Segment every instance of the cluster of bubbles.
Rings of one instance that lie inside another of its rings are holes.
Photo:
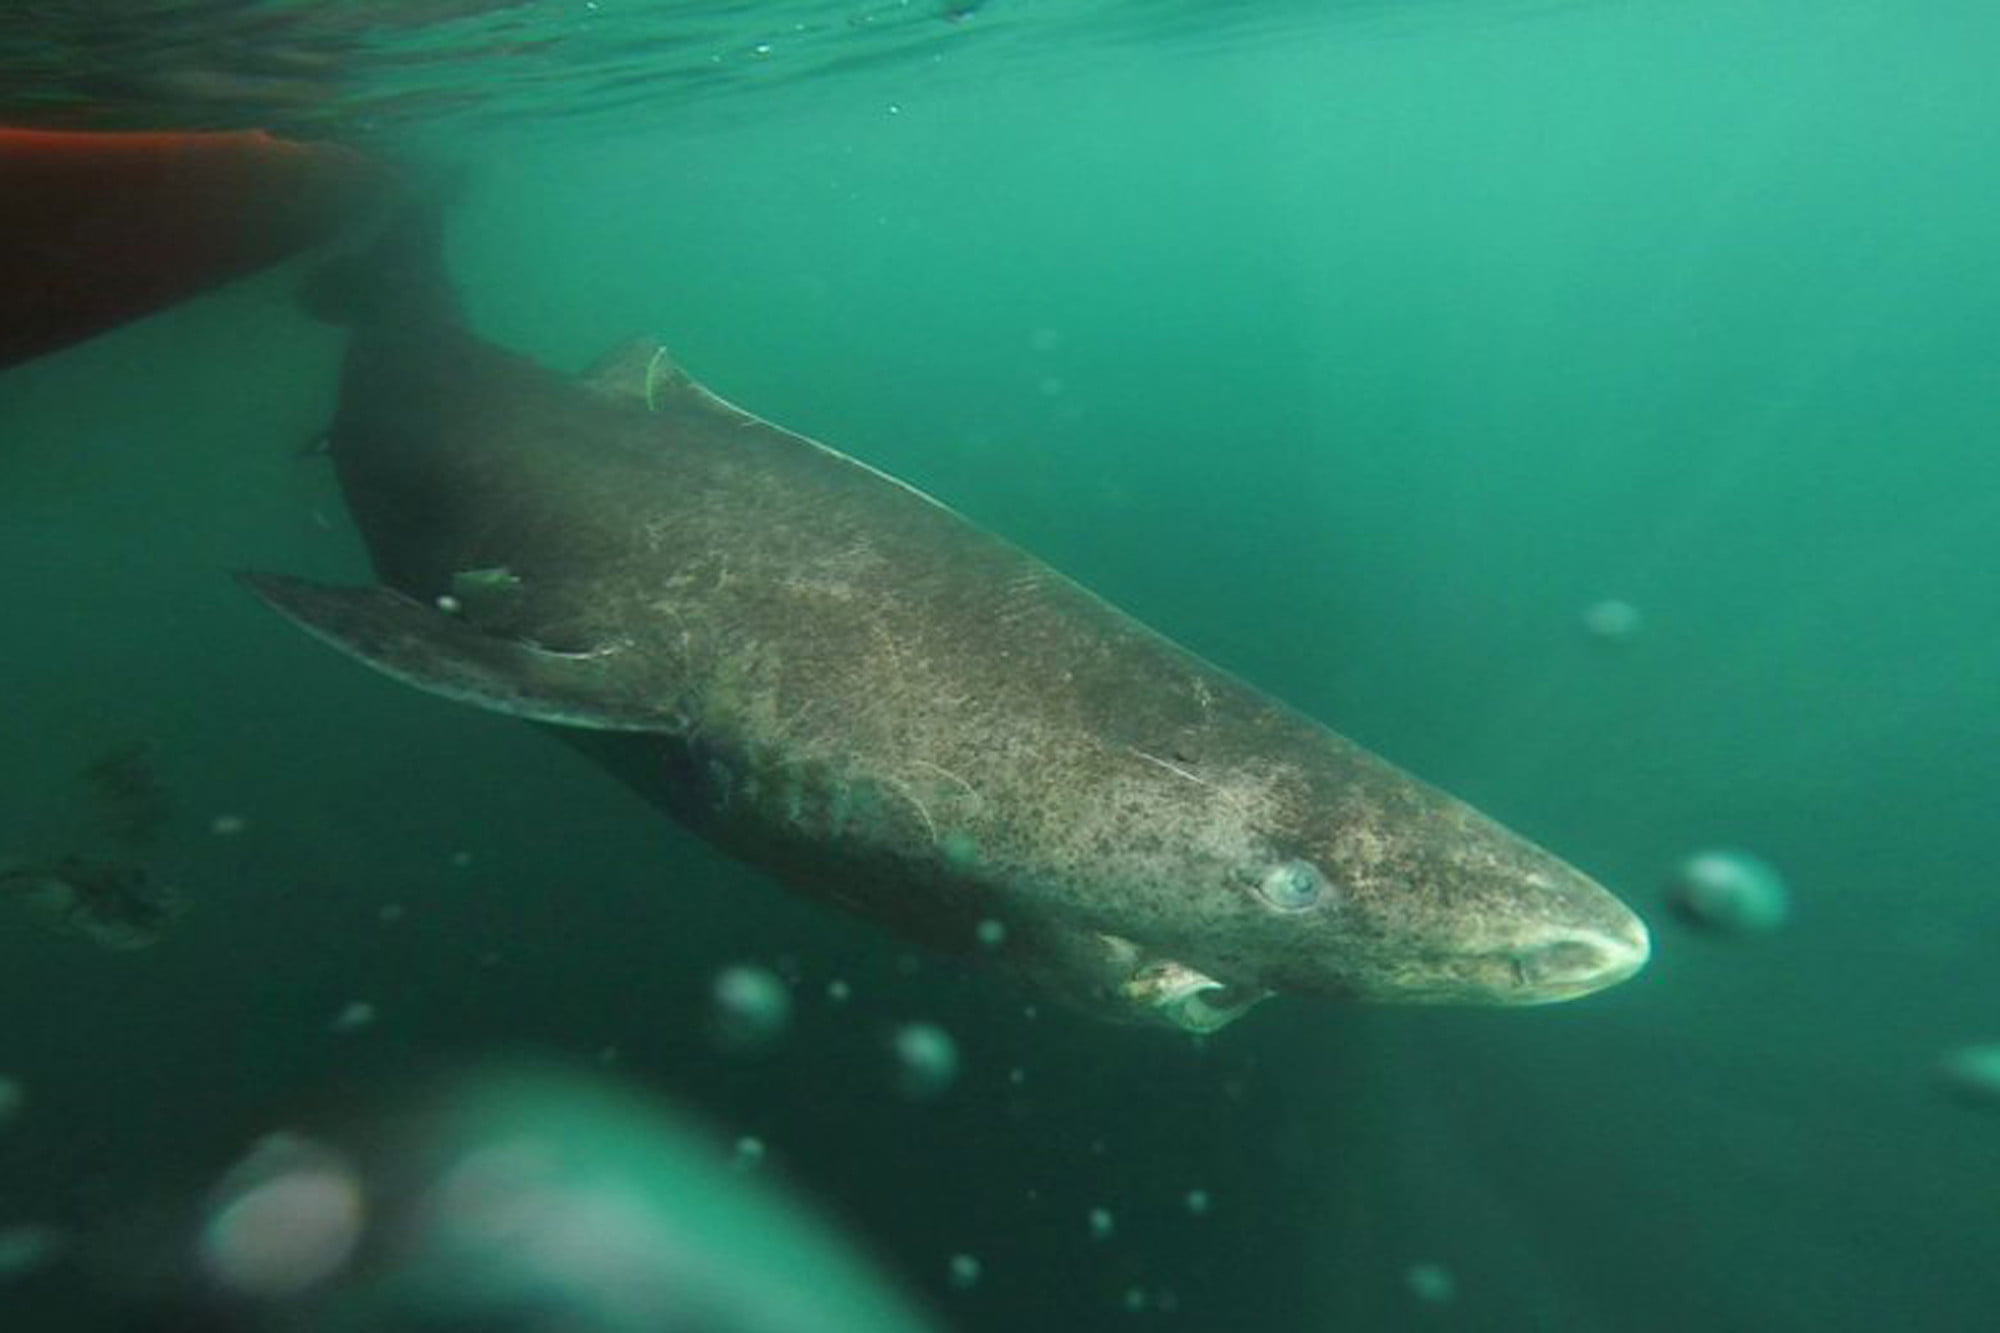
[[[711,982],[709,1028],[718,1047],[737,1054],[765,1049],[779,1041],[789,1030],[793,1017],[792,988],[770,968],[740,963],[723,969]],[[930,1022],[908,1022],[891,1029],[887,1042],[894,1067],[894,1083],[900,1094],[915,1101],[939,1097],[956,1082],[960,1067],[959,1047],[948,1031]],[[826,991],[829,1001],[843,1004],[852,994],[845,981],[831,981]]]
[[[1672,870],[1665,900],[1672,911],[1688,925],[1707,933],[1723,937],[1753,937],[1775,933],[1789,924],[1792,914],[1792,894],[1783,876],[1769,862],[1742,850],[1715,848],[1690,853]],[[1952,1100],[1975,1109],[2000,1111],[2000,1042],[1960,1046],[1941,1055],[1934,1068],[1935,1081]],[[1634,603],[1610,596],[1587,605],[1579,616],[1583,630],[1595,640],[1615,644],[1634,640],[1645,628],[1645,617]],[[1450,1301],[1454,1285],[1449,1272],[1435,1264],[1413,1264],[1405,1273],[1406,1282],[1417,1298],[1430,1304]]]
[[[57,1257],[66,1245],[66,1236],[60,1229],[36,1223],[0,1224],[0,1285],[36,1272]],[[5,1131],[26,1107],[27,1097],[23,1084],[11,1077],[0,1074],[0,1131]]]
[[[1667,901],[1672,911],[1687,924],[1708,933],[1725,937],[1752,937],[1774,933],[1787,925],[1792,917],[1792,895],[1782,874],[1765,860],[1742,850],[1720,848],[1697,851],[1679,862],[1668,880]],[[2000,1111],[2000,1043],[1965,1045],[1947,1052],[1936,1063],[1935,1078],[1944,1091],[1961,1105]],[[1645,620],[1636,605],[1609,597],[1589,605],[1580,616],[1584,629],[1594,638],[1612,643],[1630,640],[1641,632]],[[1413,1291],[1420,1287],[1418,1275],[1430,1272],[1436,1266],[1418,1265],[1408,1270]]]
[[[1668,904],[1681,919],[1703,931],[1723,937],[1752,937],[1773,933],[1786,926],[1792,914],[1791,893],[1780,871],[1761,858],[1737,849],[1708,849],[1691,854],[1680,862],[1669,879]],[[1959,1104],[1977,1110],[2000,1112],[2000,1042],[1966,1044],[1943,1052],[1934,1065],[1934,1080],[1946,1096]]]
[[[657,1333],[666,1329],[727,1328],[738,1333],[927,1333],[930,1325],[830,1227],[778,1192],[744,1176],[727,1151],[665,1108],[604,1083],[540,1070],[503,1070],[461,1079],[416,1103],[396,1103],[368,1129],[321,1138],[288,1132],[263,1137],[217,1183],[189,1247],[189,1291],[202,1326],[289,1333],[409,1333],[446,1328],[510,1329],[518,1333]]]

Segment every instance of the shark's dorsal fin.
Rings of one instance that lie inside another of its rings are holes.
[[[652,337],[637,336],[620,343],[593,362],[580,378],[583,385],[592,392],[607,399],[645,403],[657,377],[661,363],[670,361],[663,347]]]
[[[620,344],[594,362],[581,378],[587,390],[609,400],[630,403],[658,413],[673,404],[697,406],[742,420],[750,416],[705,388],[676,362],[667,348],[654,339],[641,336]]]
[[[653,339],[639,336],[615,347],[587,369],[578,381],[586,390],[609,401],[636,406],[651,413],[678,411],[706,412],[733,426],[760,426],[787,438],[800,446],[839,459],[948,512],[954,512],[933,497],[901,480],[810,438],[777,427],[727,401],[696,380],[675,361],[668,349]]]

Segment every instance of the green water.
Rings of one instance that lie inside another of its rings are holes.
[[[774,1160],[959,1329],[1403,1330],[1981,1330],[2000,1318],[2000,1121],[1946,1101],[1929,1072],[1946,1048],[2000,1038],[2000,906],[1989,879],[2000,762],[2000,101],[1990,91],[2000,12],[1976,3],[1772,3],[1286,9],[1247,26],[1114,24],[1035,41],[1043,11],[988,7],[1006,40],[920,50],[664,106],[382,129],[470,172],[452,221],[452,266],[480,332],[567,370],[644,331],[726,397],[922,486],[1170,634],[1576,862],[1653,919],[1657,957],[1639,980],[1568,1007],[1522,1012],[1366,1011],[1279,1000],[1204,1044],[1094,1026],[809,906],[723,861],[540,735],[366,674],[269,616],[225,576],[243,566],[355,579],[363,567],[323,461],[303,455],[331,412],[340,338],[295,311],[284,271],[0,376],[0,569],[8,571],[0,841],[38,856],[78,835],[74,772],[110,746],[150,740],[174,810],[156,861],[189,898],[187,917],[153,950],[119,955],[0,918],[0,1066],[30,1097],[0,1141],[0,1216],[114,1238],[0,1293],[0,1328],[97,1328],[120,1277],[122,1229],[183,1206],[246,1141],[327,1096],[408,1076],[446,1054],[540,1049],[594,1059],[771,1144]],[[1663,879],[1684,854],[1743,846],[1780,868],[1796,897],[1789,927],[1756,940],[1698,937],[1664,912]],[[797,978],[796,1030],[763,1059],[715,1053],[700,1019],[710,976],[748,958]],[[966,1072],[937,1103],[896,1098],[880,1034],[911,1017],[954,1031]],[[1628,642],[1595,641],[1579,618],[1608,597],[1644,615]],[[1420,1301],[1406,1275],[1418,1263],[1450,1270],[1452,1299]],[[380,1014],[363,1033],[327,1031],[354,1000]],[[979,1256],[981,1281],[953,1290],[952,1254]]]

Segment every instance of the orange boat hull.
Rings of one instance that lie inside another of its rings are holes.
[[[0,128],[0,368],[51,352],[317,245],[378,208],[389,192],[390,174],[373,160],[343,147],[290,142],[259,131],[219,133],[93,133]]]

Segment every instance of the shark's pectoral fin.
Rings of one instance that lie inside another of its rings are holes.
[[[1118,989],[1122,998],[1156,1020],[1195,1034],[1213,1032],[1236,1020],[1270,993],[1256,988],[1232,987],[1186,965],[1167,959],[1154,959],[1137,968]]]
[[[1110,1020],[1171,1027],[1194,1034],[1213,1032],[1240,1017],[1270,994],[1259,988],[1230,985],[1185,964],[1150,952],[1129,939],[1088,929],[1051,925],[1044,926],[1018,955],[1024,968],[1059,996]]]
[[[599,730],[668,731],[677,729],[676,718],[662,701],[637,697],[619,684],[620,649],[614,647],[583,654],[559,653],[482,632],[450,614],[385,588],[340,588],[268,573],[242,572],[236,577],[267,603],[311,633],[399,681],[451,699],[538,721]]]

